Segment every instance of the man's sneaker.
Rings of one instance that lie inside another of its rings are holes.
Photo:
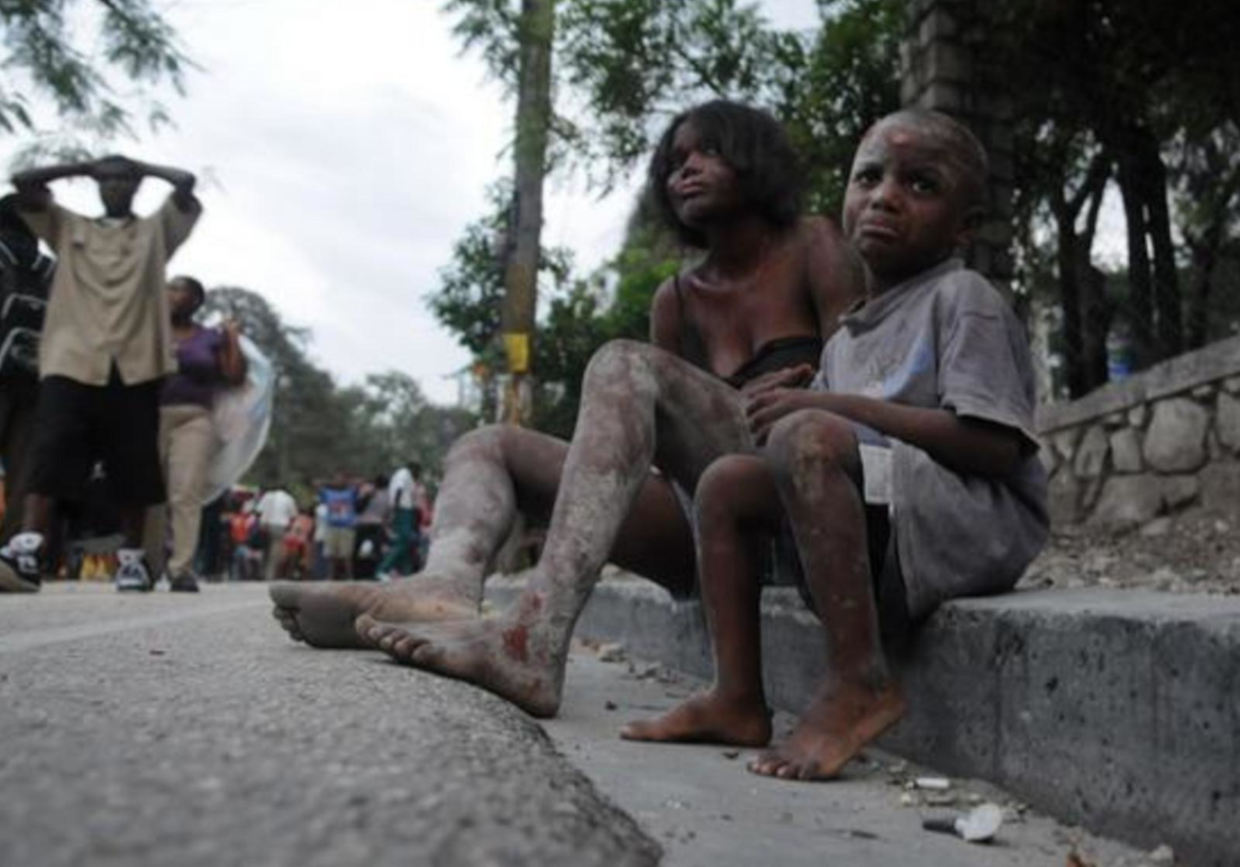
[[[195,575],[189,571],[185,571],[171,577],[169,581],[169,590],[173,592],[189,592],[198,593],[200,589]]]
[[[41,583],[43,552],[43,538],[40,533],[27,531],[16,535],[0,549],[0,592],[35,592],[39,590]]]
[[[121,548],[117,551],[118,565],[114,578],[116,588],[120,591],[149,591],[154,587],[145,560],[144,550],[140,548]]]

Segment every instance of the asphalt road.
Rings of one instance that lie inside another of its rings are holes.
[[[0,596],[0,867],[75,865],[648,865],[1034,865],[1063,866],[1071,850],[1100,867],[1147,863],[1140,853],[1014,808],[1002,793],[968,781],[952,781],[951,795],[961,809],[982,798],[1002,803],[1010,816],[994,845],[980,846],[921,830],[926,793],[904,786],[922,771],[876,753],[850,767],[844,780],[827,784],[795,784],[758,778],[744,771],[745,755],[710,747],[632,744],[614,737],[623,720],[656,712],[688,693],[695,685],[637,662],[602,662],[586,647],[574,652],[563,713],[544,727],[482,691],[392,664],[375,652],[318,652],[290,642],[270,619],[263,585],[207,586],[201,595],[117,595],[108,585],[50,585],[34,596]]]

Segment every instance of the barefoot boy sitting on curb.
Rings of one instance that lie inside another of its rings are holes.
[[[903,713],[906,704],[884,656],[880,634],[896,636],[948,598],[1008,590],[1046,537],[1045,480],[1032,430],[1034,391],[1029,354],[1021,326],[994,288],[952,256],[978,223],[987,168],[984,149],[966,129],[942,114],[910,109],[882,119],[866,134],[855,157],[844,204],[843,230],[868,264],[872,279],[868,295],[854,306],[824,350],[820,372],[811,391],[774,387],[751,398],[746,412],[760,451],[719,457],[703,475],[696,495],[701,583],[714,646],[716,677],[713,687],[657,719],[633,723],[622,731],[624,738],[766,745],[772,733],[760,674],[758,541],[789,525],[802,569],[804,590],[827,632],[827,674],[790,738],[750,763],[753,772],[793,779],[829,778]]]

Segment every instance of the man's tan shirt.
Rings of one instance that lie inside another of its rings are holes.
[[[40,347],[40,376],[61,375],[87,385],[107,385],[113,361],[126,386],[157,379],[176,370],[165,286],[167,260],[188,236],[202,211],[196,199],[187,211],[181,212],[170,195],[158,211],[145,218],[132,217],[117,221],[86,218],[51,202],[45,210],[19,212],[31,229],[57,253],[58,264],[51,290]]]

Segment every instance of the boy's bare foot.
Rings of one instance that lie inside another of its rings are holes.
[[[441,579],[418,576],[386,584],[322,582],[277,582],[268,589],[274,605],[272,614],[293,639],[321,648],[355,648],[366,647],[354,627],[354,622],[363,612],[380,621],[434,621],[468,619],[478,617],[477,606],[460,595],[459,591]]]
[[[553,717],[560,706],[565,664],[563,642],[554,638],[545,622],[507,616],[498,619],[451,623],[384,623],[367,613],[357,619],[356,629],[366,643],[383,651],[397,661],[478,685],[498,695],[537,717]]]
[[[819,694],[786,741],[764,752],[749,764],[749,770],[758,774],[796,780],[830,779],[838,775],[844,766],[868,743],[876,738],[903,715],[907,704],[897,686],[890,684],[878,692],[853,686],[836,688]]]
[[[723,699],[713,691],[690,698],[657,719],[635,721],[623,726],[619,737],[630,740],[681,742],[701,742],[753,747],[764,746],[771,740],[771,725],[769,711],[761,704],[741,704]]]

